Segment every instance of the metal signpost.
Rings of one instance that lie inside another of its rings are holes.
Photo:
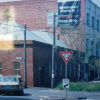
[[[65,79],[63,79],[63,88],[65,88],[66,90],[66,95],[67,97],[67,88],[69,88],[69,79],[67,79],[67,63],[70,58],[72,54],[72,52],[60,52],[61,55],[65,63]]]
[[[60,52],[61,55],[65,63],[65,77],[67,80],[67,63],[72,54],[72,52]]]
[[[16,57],[16,59],[23,59],[25,61],[21,62],[19,63],[24,63],[24,88],[27,88],[27,73],[26,60],[26,23],[24,26],[24,57]]]
[[[66,88],[66,97],[67,95],[67,88],[69,88],[69,79],[63,79],[63,88]]]

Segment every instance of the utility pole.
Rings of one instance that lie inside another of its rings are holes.
[[[53,40],[52,53],[52,69],[51,82],[51,88],[54,88],[54,73],[55,61],[55,13],[54,11],[53,20]]]
[[[26,61],[26,23],[24,26],[24,88],[27,88],[27,74]]]

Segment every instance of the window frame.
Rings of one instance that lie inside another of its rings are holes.
[[[18,62],[13,62],[13,70],[15,76],[21,75],[20,74],[20,63]],[[19,68],[14,68],[15,67],[14,64],[19,64]],[[16,72],[15,71],[17,71],[17,75]],[[18,71],[19,71],[19,72],[18,73]]]
[[[98,18],[97,20],[97,31],[99,31],[99,26],[100,22]]]
[[[87,26],[90,26],[90,15],[91,14],[87,13],[87,22],[86,20]]]
[[[95,26],[95,19],[93,15],[92,17],[92,27],[94,30]]]

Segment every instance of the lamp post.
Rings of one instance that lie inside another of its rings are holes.
[[[53,40],[52,53],[52,69],[51,82],[51,88],[54,88],[54,73],[55,61],[55,14],[54,12],[53,19]]]
[[[24,31],[24,87],[27,88],[27,75],[26,62],[26,23],[24,26],[25,30]]]

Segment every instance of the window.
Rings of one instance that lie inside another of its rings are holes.
[[[2,75],[2,63],[0,63],[0,75]]]
[[[57,63],[55,63],[55,75],[56,77],[57,67]]]
[[[93,29],[95,25],[95,21],[93,15],[92,17],[92,27]]]
[[[76,68],[74,64],[74,76],[75,78],[75,74],[76,70],[75,71]]]
[[[19,62],[15,62],[13,63],[14,75],[20,75],[20,63]]]
[[[95,54],[94,53],[94,43],[95,42],[91,41],[91,55]]]
[[[60,76],[62,76],[62,64],[60,64]]]
[[[90,21],[90,16],[87,12],[87,23],[88,27],[90,24],[89,19]]]
[[[96,45],[96,56],[99,56],[99,41]]]
[[[57,37],[58,41],[60,39],[60,35],[58,33]]]
[[[71,64],[70,67],[70,78],[71,76],[72,72],[71,74],[72,69],[71,68]]]
[[[90,52],[89,51],[89,39],[86,39],[86,53]]]
[[[99,20],[97,20],[97,31],[99,31]]]

